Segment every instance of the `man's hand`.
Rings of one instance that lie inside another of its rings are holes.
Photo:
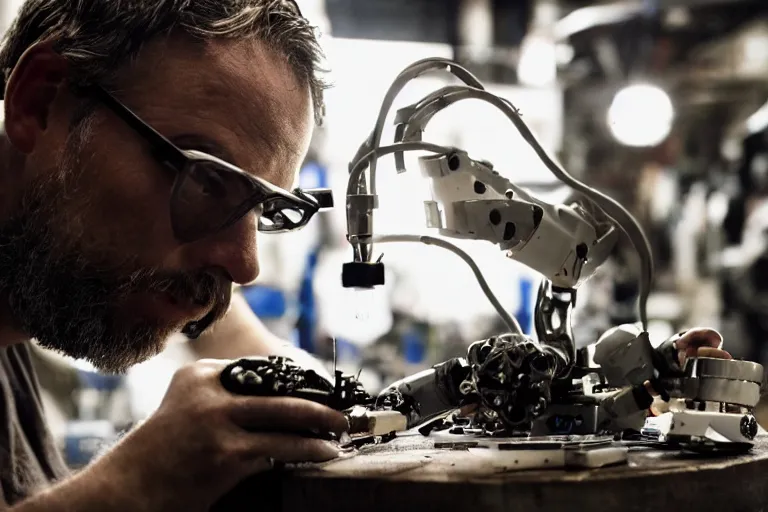
[[[332,442],[299,436],[296,432],[319,431],[340,434],[348,429],[347,421],[341,413],[310,401],[288,398],[237,396],[226,391],[220,383],[220,373],[226,365],[224,361],[204,360],[185,367],[176,373],[162,402],[155,414],[129,434],[110,452],[63,485],[59,496],[68,496],[66,505],[75,505],[67,510],[118,510],[163,511],[167,510],[206,511],[222,496],[247,477],[271,467],[273,461],[292,462],[329,460],[338,456],[340,449]],[[44,501],[48,506],[35,509],[34,498],[24,510],[57,510],[55,501]]]
[[[315,430],[340,434],[349,427],[343,414],[310,401],[286,398],[235,396],[224,390],[218,378],[226,363],[222,361],[204,360],[184,368],[176,374],[158,411],[136,432],[135,441],[141,438],[143,457],[134,463],[145,466],[160,485],[163,499],[171,498],[164,509],[187,510],[204,502],[208,506],[244,478],[271,466],[271,460],[284,462],[325,461],[338,456],[339,448],[330,442],[302,437],[294,433]],[[120,449],[134,451],[131,438]],[[165,462],[158,465],[160,454]],[[183,503],[175,503],[176,498],[181,498]]]
[[[704,357],[726,359],[732,359],[731,354],[722,349],[723,340],[721,335],[717,331],[707,328],[694,328],[684,332],[676,341],[675,346],[680,367],[684,369],[686,359],[692,357]],[[656,397],[654,404],[650,407],[653,414],[658,415],[668,410],[668,404],[658,399],[658,393],[652,386],[650,382],[646,382],[645,387],[652,396]]]
[[[676,347],[678,351],[678,357],[681,367],[684,367],[685,360],[690,357],[703,357],[727,359],[732,359],[732,356],[726,351],[722,349],[723,340],[721,335],[716,330],[705,328],[695,328],[687,331],[676,341]]]

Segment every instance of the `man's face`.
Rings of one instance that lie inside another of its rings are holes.
[[[190,244],[180,244],[174,237],[168,211],[174,175],[154,159],[145,141],[109,110],[98,104],[93,118],[73,129],[78,102],[46,67],[50,56],[29,54],[12,78],[6,98],[6,130],[11,141],[24,156],[0,178],[7,193],[0,194],[0,294],[8,300],[10,316],[24,332],[45,346],[90,361],[104,371],[118,372],[159,352],[169,335],[212,311],[219,319],[228,307],[233,282],[244,284],[257,278],[256,216],[253,212],[225,231]],[[309,145],[313,116],[309,89],[299,83],[283,58],[254,41],[213,41],[202,46],[180,37],[148,45],[126,74],[127,86],[116,95],[136,114],[182,149],[195,149],[217,156],[284,189],[290,188]]]

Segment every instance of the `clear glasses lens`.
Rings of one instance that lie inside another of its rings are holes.
[[[252,208],[260,205],[259,231],[274,233],[298,229],[304,226],[313,213],[290,199],[274,195],[274,191],[267,190],[243,173],[237,172],[213,161],[194,160],[176,180],[171,207],[171,215],[175,233],[182,241],[192,241],[217,232],[236,222]]]

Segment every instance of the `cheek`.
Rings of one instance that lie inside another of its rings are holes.
[[[124,145],[94,141],[80,153],[79,170],[79,182],[74,200],[81,209],[78,213],[82,223],[80,227],[89,245],[101,250],[118,252],[124,257],[131,257],[150,265],[159,265],[163,252],[171,251],[174,244],[169,217],[169,203],[173,177],[140,150]]]

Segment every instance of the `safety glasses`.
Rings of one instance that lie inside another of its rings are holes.
[[[140,118],[102,87],[95,85],[88,85],[83,92],[99,101],[119,117],[149,144],[154,157],[167,169],[175,174],[170,206],[171,221],[175,236],[181,243],[189,243],[217,233],[233,225],[250,212],[255,211],[258,217],[258,230],[267,233],[277,233],[297,230],[305,226],[317,211],[334,206],[331,194],[328,189],[286,191],[229,163],[200,151],[180,149]]]

